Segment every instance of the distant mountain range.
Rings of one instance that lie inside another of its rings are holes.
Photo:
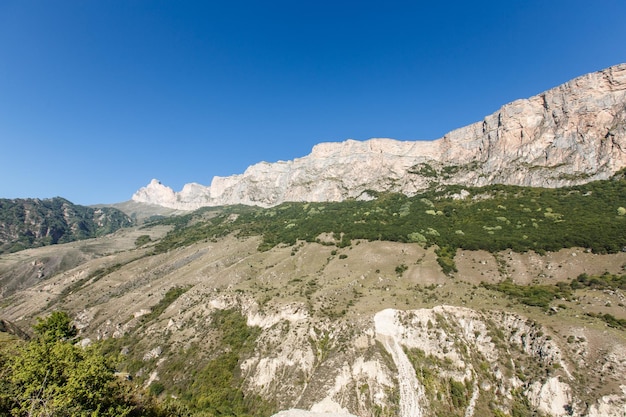
[[[339,143],[323,143],[315,146],[309,155],[292,160],[272,163],[262,162],[249,167],[243,174],[226,177],[215,177],[209,187],[194,183],[187,184],[178,193],[156,180],[134,193],[131,200],[181,210],[191,210],[206,206],[242,204],[270,207],[286,201],[340,201],[351,198],[371,198],[367,191],[390,191],[412,195],[438,184],[458,184],[466,186],[480,186],[492,184],[522,185],[540,187],[562,187],[607,178],[626,165],[626,64],[620,64],[601,71],[585,75],[533,97],[512,102],[481,121],[453,131],[434,141],[400,141],[389,139],[373,139],[362,142],[351,140]]]
[[[0,199],[0,253],[17,251],[27,248],[67,242],[100,236],[114,231],[122,227],[127,227],[133,224],[131,218],[119,210],[111,207],[94,208],[76,205],[65,199],[57,197],[50,199]]]

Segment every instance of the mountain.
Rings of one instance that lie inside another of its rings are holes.
[[[544,254],[458,250],[455,257],[457,271],[452,278],[440,270],[435,247],[426,248],[416,243],[359,240],[346,247],[304,241],[259,252],[260,237],[236,237],[230,233],[154,254],[152,244],[114,251],[49,277],[3,301],[2,315],[23,328],[35,317],[60,308],[72,315],[84,344],[101,342],[104,350],[121,357],[120,371],[130,374],[135,388],[158,394],[163,401],[182,401],[211,415],[229,415],[242,400],[249,415],[265,416],[282,409],[281,416],[321,416],[315,412],[333,412],[335,416],[492,416],[521,415],[621,417],[626,406],[623,376],[626,372],[626,329],[619,324],[626,316],[624,294],[611,277],[623,275],[626,253],[599,255],[577,247]],[[13,262],[11,269],[45,256],[39,251],[63,248],[65,244],[2,255],[2,264]],[[133,233],[148,233],[157,244],[164,234],[149,226]],[[190,220],[190,232],[206,225],[198,216]],[[619,320],[609,327],[604,315]],[[585,273],[587,282],[575,279]],[[122,238],[116,233],[106,240]]]
[[[8,335],[13,336],[25,340],[26,340],[30,337],[26,333],[12,323],[4,320],[0,320],[0,341]]]
[[[626,234],[626,179],[623,172],[609,179],[566,188],[552,189],[497,185],[477,188],[446,185],[414,196],[379,193],[374,200],[313,203],[286,203],[270,208],[239,206],[209,208],[121,230],[101,238],[44,247],[0,255],[0,278],[15,283],[39,263],[58,265],[52,272],[1,297],[0,316],[26,330],[40,317],[61,309],[69,314],[79,330],[80,345],[92,344],[120,361],[116,369],[140,395],[157,397],[162,404],[180,407],[166,415],[187,415],[316,416],[489,416],[622,417],[626,408],[626,296]]]
[[[258,417],[514,417],[528,416],[623,417],[626,413],[626,178],[624,163],[626,65],[620,65],[576,80],[531,99],[511,103],[481,123],[457,130],[434,142],[401,142],[385,139],[317,145],[311,155],[292,161],[255,165],[239,176],[215,179],[209,189],[193,183],[177,193],[155,181],[119,207],[146,222],[100,237],[0,254],[0,413],[8,414],[20,397],[22,410],[45,409],[59,392],[84,392],[123,380],[125,394],[156,409],[153,416],[194,416],[243,415]],[[80,389],[44,368],[47,354],[35,337],[28,342],[1,328],[26,330],[58,310],[67,313],[78,331],[77,337],[54,346],[79,358],[85,353],[96,353],[116,362],[114,367],[90,355],[76,367]],[[13,224],[27,225],[32,209],[11,208]],[[235,202],[244,204],[209,207],[162,217],[198,205]],[[284,202],[302,198],[305,189],[311,202]],[[64,214],[73,209],[62,201],[57,201]],[[101,380],[86,378],[97,367]],[[169,210],[153,204],[166,201],[173,205]],[[30,374],[22,365],[29,354]],[[15,384],[27,374],[28,384]]]
[[[76,205],[60,197],[49,199],[0,199],[0,253],[21,250],[27,248],[67,242],[99,236],[133,224],[131,219],[119,210],[108,207],[94,208]]]
[[[468,186],[481,186],[491,184],[523,185],[537,187],[559,187],[608,178],[626,165],[626,64],[620,64],[601,71],[585,75],[533,97],[509,103],[480,122],[453,131],[434,141],[398,141],[390,139],[373,139],[363,142],[349,140],[339,143],[323,143],[315,146],[309,155],[289,161],[272,163],[262,162],[249,167],[243,174],[226,177],[214,177],[209,188],[195,183],[187,184],[178,193],[156,180],[134,193],[132,200],[182,210],[191,210],[206,206],[244,204],[268,207],[287,201],[340,201],[350,198],[370,198],[368,191],[389,191],[413,195],[436,184],[460,184]]]

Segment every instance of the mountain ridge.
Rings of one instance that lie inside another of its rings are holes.
[[[262,162],[249,166],[244,173],[225,177],[214,177],[209,187],[194,183],[187,184],[178,193],[156,180],[135,192],[131,200],[182,210],[193,210],[201,207],[240,204],[268,207],[288,201],[339,201],[351,198],[370,198],[367,190],[396,192],[413,195],[437,184],[459,184],[470,186],[501,184],[543,187],[561,187],[607,178],[626,165],[626,64],[619,64],[597,72],[587,74],[527,99],[514,100],[480,121],[452,131],[435,141],[401,141],[384,138],[375,138],[364,141],[327,142],[315,145],[309,155],[288,161]]]
[[[25,199],[0,199],[0,253],[16,251],[27,248],[67,242],[103,235],[133,224],[132,220],[120,210],[110,207],[90,207],[77,205],[61,197],[56,197],[48,199],[29,198]]]
[[[0,254],[0,319],[26,330],[42,315],[61,310],[68,313],[80,333],[75,343],[101,350],[117,360],[115,368],[138,396],[172,409],[166,415],[231,415],[312,417],[326,414],[345,417],[485,416],[622,417],[626,412],[626,235],[626,170],[617,168],[623,163],[626,65],[579,78],[542,96],[512,103],[480,123],[454,131],[435,142],[404,142],[382,139],[316,145],[309,156],[289,161],[256,164],[238,176],[215,180],[215,189],[188,183],[180,194],[154,180],[150,186],[162,199],[188,204],[196,193],[217,201],[262,205],[297,197],[349,199],[342,202],[285,203],[268,209],[244,205],[210,208],[158,220],[173,211],[132,201],[122,206],[132,218],[152,220],[93,239]],[[499,179],[553,186],[587,183],[573,187],[550,189],[488,184]],[[14,392],[8,372],[0,373],[0,410]],[[0,364],[8,361],[12,351],[0,344]],[[417,189],[415,196],[398,194]],[[606,175],[609,180],[589,182]]]
[[[49,310],[52,302],[71,312],[85,342],[105,339],[133,365],[133,383],[145,387],[160,383],[180,398],[177,384],[189,377],[199,381],[216,361],[201,358],[222,358],[215,333],[224,332],[215,316],[236,315],[257,333],[253,350],[241,355],[235,367],[243,392],[272,400],[278,410],[293,408],[365,417],[386,416],[444,415],[515,415],[512,410],[537,411],[553,416],[621,416],[626,405],[621,376],[626,368],[623,330],[607,327],[584,312],[622,311],[619,291],[578,290],[576,297],[555,301],[551,314],[493,291],[480,282],[501,282],[504,275],[517,282],[530,282],[545,273],[547,282],[562,281],[583,271],[590,274],[620,273],[626,254],[599,255],[575,248],[544,255],[461,251],[458,256],[460,280],[447,278],[437,267],[434,248],[385,241],[363,242],[346,249],[310,243],[258,252],[258,238],[243,239],[227,236],[140,259],[147,247],[121,252],[116,251],[38,283],[30,290],[17,293],[3,309],[5,317],[22,325],[39,312]],[[315,416],[301,410],[277,415]],[[400,277],[394,267],[399,264],[407,266]],[[403,387],[414,385],[417,398]],[[177,289],[178,297],[167,296]],[[589,372],[590,366],[603,372]]]

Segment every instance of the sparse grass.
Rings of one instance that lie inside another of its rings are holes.
[[[400,277],[401,277],[408,268],[408,266],[404,264],[400,264],[402,265],[396,266],[395,271],[397,276]]]
[[[279,245],[264,253],[255,253],[254,249],[261,238],[246,239],[245,227],[240,230],[232,222],[219,226],[220,219],[216,216],[212,227],[231,227],[229,234],[225,239],[205,228],[205,242],[199,239],[193,247],[185,248],[187,243],[181,244],[177,249],[149,259],[164,270],[192,253],[210,248],[202,257],[188,264],[191,268],[151,277],[133,287],[125,287],[126,280],[136,279],[128,271],[140,271],[139,266],[123,266],[118,269],[121,285],[117,291],[138,293],[143,307],[156,304],[155,310],[160,310],[159,304],[163,301],[164,308],[153,317],[144,317],[145,325],[131,330],[134,334],[129,346],[145,346],[149,343],[161,343],[166,346],[163,365],[158,365],[158,360],[142,361],[140,353],[131,366],[133,370],[140,372],[143,376],[137,378],[137,383],[145,382],[151,370],[158,370],[162,383],[167,387],[160,397],[172,394],[181,397],[188,389],[186,378],[194,378],[201,372],[207,371],[206,378],[233,383],[237,389],[242,388],[240,376],[228,371],[233,363],[239,366],[248,353],[238,356],[238,360],[221,355],[230,349],[230,345],[222,343],[222,334],[214,319],[210,320],[200,314],[192,320],[187,318],[184,327],[179,330],[163,330],[156,321],[170,302],[158,299],[160,293],[155,290],[173,285],[183,287],[191,282],[200,284],[197,288],[205,286],[203,295],[199,296],[194,305],[186,305],[180,314],[184,316],[191,311],[199,312],[217,297],[235,297],[239,300],[256,299],[263,307],[262,314],[275,314],[281,307],[290,303],[298,303],[311,315],[307,322],[332,323],[333,331],[349,353],[351,336],[336,324],[350,322],[357,333],[362,329],[355,319],[359,317],[364,318],[376,311],[387,307],[413,309],[443,304],[459,305],[461,299],[467,300],[467,306],[477,309],[505,309],[515,311],[542,322],[556,323],[560,320],[570,324],[584,325],[591,323],[596,330],[604,317],[585,315],[581,307],[576,305],[574,301],[561,301],[563,291],[568,290],[576,295],[576,291],[571,284],[566,283],[567,288],[524,288],[510,295],[503,291],[478,287],[472,288],[461,280],[477,283],[476,278],[465,278],[469,262],[462,264],[456,246],[451,246],[446,258],[457,261],[459,271],[457,279],[448,279],[441,272],[434,253],[434,246],[424,248],[416,244],[404,244],[377,240],[372,242],[351,240],[352,245],[350,250],[329,247],[314,243],[296,243],[297,250],[292,246]],[[518,375],[526,380],[534,376],[558,371],[537,365],[533,368],[532,359],[524,360],[520,353],[510,348],[514,367],[508,362],[500,365],[504,375]],[[446,377],[437,382],[437,392],[441,392],[442,405],[446,407],[455,402],[462,405],[470,391],[466,388],[464,393],[459,379],[454,380],[457,387]],[[507,204],[500,207],[481,206],[489,216],[491,225],[500,224],[503,230],[510,226],[515,227],[514,204]],[[620,276],[602,278],[595,268],[595,272],[576,284],[589,289],[618,289]],[[411,219],[418,210],[422,213],[427,206],[421,202],[398,198],[398,218]],[[445,210],[446,198],[431,197],[430,202],[441,215],[430,216],[437,221],[460,216],[458,211]],[[553,295],[546,304],[567,303],[567,311],[559,312],[557,316],[550,317],[544,313],[544,295]],[[496,328],[488,328],[488,335],[497,349],[507,348],[507,334],[501,335]],[[506,256],[501,255],[501,262],[496,265],[491,254],[483,254],[484,259],[489,258],[493,269],[504,268],[516,280],[516,267],[512,267],[505,262]],[[104,306],[87,331],[98,328],[104,315],[110,315],[114,308],[112,304]],[[266,219],[288,218],[282,215],[298,208],[294,206],[286,206],[285,210],[276,209]],[[390,213],[382,214],[374,206],[368,217],[380,215],[379,219],[370,226],[375,227]],[[75,296],[86,293],[88,289],[78,286],[70,300],[77,312]],[[327,358],[334,360],[346,351],[333,348],[327,354]],[[616,259],[623,261],[619,254],[610,258],[596,257],[597,261],[609,263]],[[403,273],[398,279],[398,267],[410,265],[412,274]],[[292,323],[291,327],[287,326],[284,337],[296,331],[301,324]],[[306,216],[310,219],[332,209],[333,204],[328,204],[316,214]],[[101,285],[108,285],[105,291],[116,291],[115,282],[100,281]],[[539,212],[534,214],[542,228],[545,220],[540,218],[547,205]],[[312,375],[300,376],[302,382],[298,386],[305,387]],[[438,237],[426,232],[430,226],[420,225],[429,240]],[[432,227],[444,238],[447,232],[445,227]],[[227,320],[222,324],[227,327],[238,328],[239,324]],[[429,332],[443,325],[436,319]],[[231,392],[229,385],[220,383],[216,387],[225,388],[225,392]],[[217,337],[202,339],[207,332],[214,332]],[[265,216],[263,209],[250,209],[260,216]],[[472,225],[464,225],[456,228],[453,232],[462,228],[465,232]],[[153,292],[152,298],[146,300],[142,293]],[[481,403],[481,410],[488,414],[488,405]],[[530,263],[532,258],[521,255],[523,262]],[[120,306],[122,310],[131,311],[130,317],[134,307]],[[532,285],[541,287],[543,282],[554,282],[539,280]],[[549,204],[558,213],[564,212],[554,204]],[[287,371],[284,377],[286,383],[292,383]],[[333,260],[327,261],[332,250],[336,251]],[[287,349],[274,342],[273,349]],[[170,372],[168,366],[178,366],[176,372]],[[558,261],[564,269],[568,268],[567,262]],[[341,262],[337,261],[343,254],[350,254]],[[204,220],[196,220],[198,228],[204,224]],[[340,235],[336,234],[335,238],[348,242]],[[141,340],[141,337],[150,334],[149,340]],[[488,376],[492,371],[486,368],[483,372]],[[210,364],[215,373],[210,373],[207,368]],[[480,363],[479,359],[472,358],[473,364]],[[384,409],[392,415],[393,407]],[[480,264],[475,261],[474,266],[480,269]],[[515,301],[528,299],[529,303]],[[222,365],[212,360],[222,360]],[[442,408],[440,415],[447,415]],[[308,205],[309,211],[316,205]],[[540,308],[529,307],[538,304]],[[224,364],[230,365],[223,368],[219,368]],[[242,340],[238,335],[234,340]],[[519,406],[524,410],[524,402]],[[510,408],[505,408],[508,416]],[[506,217],[507,221],[497,220]],[[243,253],[250,250],[251,255]],[[276,224],[268,221],[267,225]],[[286,229],[294,230],[296,226]]]
[[[581,274],[575,279],[572,280],[570,285],[572,289],[586,288],[601,289],[617,289],[626,290],[626,274],[619,275],[617,274],[611,274],[607,272],[601,275],[589,275],[585,273]]]
[[[143,246],[151,242],[152,240],[149,235],[141,235],[135,240],[135,244],[138,248],[139,247]]]
[[[598,318],[604,321],[608,326],[619,329],[626,329],[626,319],[619,319],[608,313],[603,314],[595,313],[587,313],[587,315],[591,317]]]

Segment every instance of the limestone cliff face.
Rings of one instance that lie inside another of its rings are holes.
[[[435,183],[479,186],[498,183],[502,184],[551,187],[567,186],[610,177],[616,171],[626,166],[626,63],[588,74],[533,97],[512,102],[482,121],[453,131],[434,141],[399,141],[391,139],[349,140],[339,143],[323,143],[315,146],[309,155],[289,161],[272,163],[262,162],[249,167],[243,174],[226,177],[215,177],[209,187],[189,183],[179,193],[155,181],[135,193],[132,200],[179,209],[190,210],[205,206],[240,204],[271,206],[287,201],[338,201],[348,198],[367,198],[366,190],[401,192],[411,196]]]

